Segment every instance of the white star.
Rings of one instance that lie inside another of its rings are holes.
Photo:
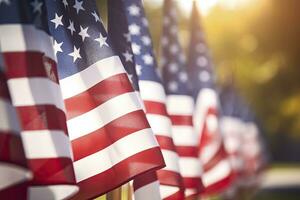
[[[172,44],[170,47],[170,51],[173,55],[179,52],[179,46],[176,44]]]
[[[207,66],[208,62],[207,58],[205,56],[201,56],[197,58],[196,62],[197,66],[202,67],[203,67]]]
[[[74,3],[73,8],[75,8],[77,13],[78,14],[80,10],[85,10],[82,5],[83,3],[83,1],[79,2],[78,0],[75,0],[75,5]]]
[[[99,21],[100,23],[100,19],[97,13],[95,12],[97,11],[95,11],[91,13],[95,19],[96,23],[97,22]]]
[[[177,90],[178,88],[178,84],[174,81],[170,81],[172,82],[169,82],[168,86],[169,90],[173,91],[173,92]]]
[[[201,43],[200,43],[196,45],[196,50],[198,53],[202,53],[205,52],[206,48],[205,44]]]
[[[41,14],[42,10],[42,7],[43,3],[38,1],[39,0],[35,0],[35,1],[30,3],[33,8],[33,12],[35,13],[36,12],[40,14]]]
[[[170,16],[172,16],[174,18],[178,17],[177,16],[177,11],[175,7],[171,9],[170,12]]]
[[[200,72],[198,77],[200,81],[205,82],[209,81],[210,79],[210,75],[207,71],[203,71],[201,72]]]
[[[182,63],[185,63],[185,56],[182,52],[179,57],[179,61]]]
[[[10,3],[10,0],[0,0],[0,6],[3,2],[3,4],[10,5],[11,1]]]
[[[186,82],[188,80],[188,76],[186,72],[180,72],[179,75],[179,80],[182,82]]]
[[[131,36],[129,32],[128,33],[124,33],[123,35],[125,38],[127,42],[131,42]]]
[[[138,6],[137,8],[137,6],[133,4],[134,5],[129,6],[128,9],[130,15],[134,16],[138,16],[140,14],[140,10]]]
[[[74,24],[70,19],[69,23],[71,24],[66,28],[69,29],[71,31],[71,35],[73,35],[73,32],[75,32]]]
[[[95,40],[95,41],[99,42],[101,48],[104,44],[105,45],[108,47],[109,46],[106,41],[107,39],[107,37],[102,36],[101,32],[98,39],[97,37]]]
[[[143,18],[142,21],[143,25],[147,27],[148,25],[149,24],[147,19],[145,18]]]
[[[80,30],[79,34],[82,38],[83,43],[85,41],[83,40],[87,37],[91,37],[90,36],[87,32],[88,31],[88,27],[85,28],[85,29],[81,26],[80,25]]]
[[[169,68],[170,72],[174,73],[178,71],[178,64],[174,63],[170,63]]]
[[[144,54],[142,58],[143,60],[146,65],[150,65],[153,64],[153,57],[151,55],[147,54],[145,56]]]
[[[131,35],[139,35],[140,33],[140,27],[139,26],[135,24],[131,24],[130,26],[129,24],[129,31]]]
[[[67,0],[62,0],[62,4],[63,2],[65,9],[68,5],[68,4]]]
[[[135,55],[139,55],[141,52],[140,53],[141,47],[135,43],[132,43],[132,50]]]
[[[162,45],[165,46],[169,43],[167,42],[169,42],[167,37],[163,36],[161,40]]]
[[[127,73],[129,81],[130,81],[133,86],[133,74],[131,74]]]
[[[63,25],[62,20],[63,15],[59,16],[58,17],[57,13],[55,13],[55,18],[50,21],[53,22],[55,25],[55,29],[60,25],[64,26]]]
[[[133,62],[133,55],[128,51],[127,51],[124,53],[121,54],[124,56],[126,62]]]
[[[143,36],[141,39],[144,45],[149,46],[151,43],[151,39],[147,36]]]
[[[63,43],[64,42],[59,43],[58,44],[56,40],[54,40],[53,48],[56,56],[58,52],[63,52],[61,48],[61,47]]]
[[[175,25],[171,26],[170,31],[170,33],[174,35],[178,32],[177,27],[178,26]]]
[[[142,74],[142,69],[141,65],[136,65],[136,69],[137,75],[141,76],[140,75]]]
[[[80,48],[77,49],[74,45],[74,51],[71,53],[67,55],[74,57],[73,58],[73,62],[75,63],[78,58],[82,58],[80,54]]]
[[[168,25],[170,24],[170,19],[167,17],[166,16],[163,20],[163,24],[167,26]]]

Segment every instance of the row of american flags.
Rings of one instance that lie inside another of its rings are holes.
[[[0,199],[93,199],[129,182],[133,189],[133,198],[139,200],[165,200],[196,199],[217,194],[232,195],[241,187],[252,187],[258,183],[260,171],[264,165],[263,148],[259,130],[251,110],[230,84],[220,92],[216,89],[213,65],[200,21],[200,15],[195,2],[191,15],[189,54],[186,56],[179,41],[178,14],[175,0],[165,0],[163,10],[160,64],[156,59],[142,0],[108,0],[108,25],[106,29],[98,12],[95,0],[0,0],[0,154]]]

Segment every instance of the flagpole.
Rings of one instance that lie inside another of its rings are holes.
[[[122,187],[119,187],[111,191],[106,194],[106,200],[121,200],[121,195]]]

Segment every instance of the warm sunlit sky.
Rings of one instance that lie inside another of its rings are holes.
[[[221,6],[227,9],[234,9],[241,6],[244,6],[251,2],[253,3],[253,0],[195,0],[196,1],[197,1],[199,7],[203,15],[207,15],[214,6]],[[179,6],[184,12],[182,13],[186,13],[188,14],[191,9],[192,5],[192,4],[194,0],[182,0],[177,0],[180,6]],[[153,0],[153,2],[157,4],[161,4],[162,2],[162,0]]]

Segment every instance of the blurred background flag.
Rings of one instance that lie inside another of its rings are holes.
[[[138,175],[164,166],[163,158],[159,146],[147,121],[136,93],[133,89],[120,59],[112,49],[112,45],[108,37],[97,11],[95,1],[80,1],[76,0],[74,4],[66,1],[47,1],[50,31],[54,37],[54,46],[58,60],[58,72],[67,114],[67,123],[74,155],[74,165],[76,180],[81,190],[73,199],[86,199],[93,198],[111,190],[131,180]]]
[[[162,150],[163,156],[167,166],[157,172],[160,185],[161,198],[166,199],[183,199],[183,184],[179,169],[178,158],[172,137],[171,128],[171,123],[166,110],[166,98],[164,89],[156,68],[156,61],[154,57],[152,43],[148,28],[148,20],[146,19],[143,6],[141,0],[128,0],[123,1],[129,26],[128,27],[131,38],[131,45],[134,55],[139,82],[140,94],[145,106],[146,116]]]
[[[178,38],[178,27],[177,22],[179,15],[177,11],[177,6],[176,1],[172,0],[164,0],[163,33],[161,41],[162,49],[162,58],[161,58],[163,70],[163,78],[167,95],[167,110],[172,122],[172,130],[174,143],[177,151],[180,157],[179,160],[180,172],[183,178],[185,189],[185,197],[187,198],[196,197],[203,189],[201,178],[202,172],[201,164],[198,158],[198,143],[197,136],[194,129],[192,117],[194,109],[194,103],[191,92],[191,87],[187,73],[185,70],[185,57]]]
[[[194,125],[199,136],[199,156],[203,165],[204,173],[202,179],[205,189],[205,193],[206,195],[218,193],[225,190],[230,185],[232,177],[232,170],[224,148],[222,136],[219,129],[219,124],[218,111],[219,101],[218,96],[215,90],[213,69],[210,57],[204,37],[204,34],[199,21],[200,17],[196,2],[194,2],[191,18],[191,32],[188,63],[188,72],[193,85],[193,95],[196,101],[196,106],[194,116]]]
[[[129,32],[127,19],[126,16],[127,11],[124,4],[124,0],[109,0],[108,3],[108,35],[111,39],[114,50],[117,52],[123,64],[135,91],[137,92],[139,98],[140,98],[137,74],[135,68],[135,61],[132,50],[131,45],[131,37]],[[134,196],[134,200],[160,200],[161,198],[159,188],[159,184],[156,172],[154,170],[136,177],[133,182]],[[141,103],[144,107],[142,100]]]
[[[70,150],[70,143],[67,132],[66,123],[65,110],[58,81],[56,69],[56,59],[52,44],[52,40],[48,32],[48,19],[47,21],[45,2],[39,1],[23,1],[11,0],[0,3],[0,29],[1,49],[7,69],[8,85],[12,100],[13,105],[17,108],[21,124],[22,130],[21,134],[27,159],[29,166],[33,173],[33,178],[30,184],[27,197],[31,199],[63,199],[71,196],[79,189],[75,184],[74,172],[72,165],[72,154]]]
[[[0,175],[0,197],[7,199],[19,199],[26,195],[26,188],[24,183],[32,178],[32,175],[28,168],[23,147],[20,131],[21,131],[18,117],[15,109],[12,105],[7,85],[7,81],[5,71],[2,55],[0,53],[0,120]]]

